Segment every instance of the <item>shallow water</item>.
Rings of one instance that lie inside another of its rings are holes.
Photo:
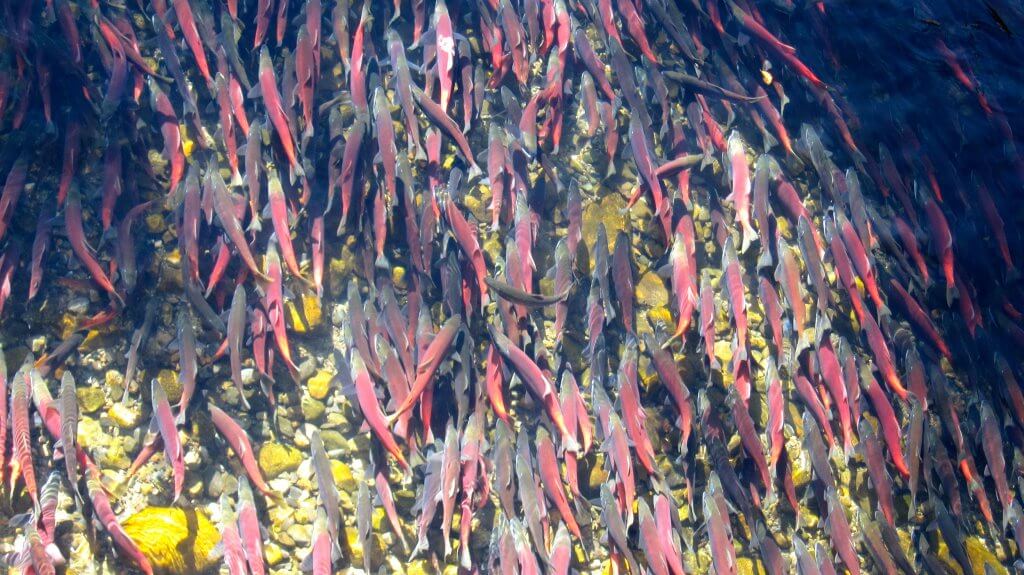
[[[0,548],[12,568],[44,573],[49,561],[23,550],[33,532],[67,573],[125,573],[134,567],[115,523],[123,524],[158,573],[231,572],[232,549],[209,552],[234,527],[274,573],[297,573],[340,506],[342,556],[323,572],[563,572],[732,572],[896,571],[904,554],[913,569],[1015,570],[1024,536],[1019,488],[1024,448],[1023,293],[1013,264],[1022,259],[1018,197],[1024,184],[1020,58],[1024,8],[1013,0],[982,2],[756,2],[679,2],[678,9],[703,61],[693,62],[676,44],[656,1],[451,3],[454,89],[447,110],[483,174],[421,106],[413,108],[428,159],[407,148],[408,124],[386,33],[391,26],[412,65],[411,78],[436,103],[443,89],[432,66],[435,5],[402,4],[401,18],[386,1],[337,10],[332,2],[241,2],[235,43],[227,3],[177,0],[165,12],[188,87],[175,80],[158,15],[163,3],[98,6],[57,0],[55,22],[44,2],[4,5],[0,58],[0,221],[5,224],[0,280],[6,383],[0,452],[9,461],[29,452],[42,500],[43,516],[0,528]],[[64,405],[56,398],[65,373],[77,384],[79,462],[81,505],[57,448]],[[183,494],[175,500],[167,420],[159,430],[152,388],[166,391],[181,444]],[[610,114],[589,110],[580,40],[591,42],[615,99],[593,90]],[[32,511],[31,490],[2,466],[0,517]],[[494,84],[495,61],[512,60],[515,44],[490,54],[488,29],[511,39],[522,25],[524,66],[512,62]],[[230,93],[204,81],[182,8],[189,6],[212,80],[256,84]],[[732,102],[672,78],[679,71],[735,92],[768,94],[762,102]],[[685,177],[659,177],[663,199],[645,172],[644,145],[652,168],[692,153]],[[232,374],[231,310],[238,284],[247,299],[239,308],[241,372]],[[274,498],[254,487],[253,507],[245,506],[244,457],[251,456]],[[237,422],[250,438],[252,453],[228,447],[235,440],[212,405]],[[187,410],[179,405],[192,355],[188,332],[194,332],[197,376]],[[739,21],[752,13],[788,48],[777,49]],[[646,60],[629,20],[637,9],[658,64]],[[788,181],[807,212],[805,232],[782,190]],[[278,124],[267,115],[270,84],[285,100]],[[606,8],[625,51],[618,59],[601,16]],[[817,88],[782,54],[791,51],[826,87]],[[115,514],[90,527],[106,488]],[[88,248],[74,250],[77,195]],[[274,75],[260,90],[260,49],[264,45]],[[389,116],[399,163],[392,175],[385,123]],[[82,61],[75,59],[66,14],[80,30]],[[318,28],[319,72],[303,47]],[[413,390],[424,393],[402,417],[389,418]],[[755,190],[735,193],[737,174],[747,171]],[[305,78],[316,78],[311,101],[299,98]],[[892,281],[923,309],[916,319]],[[383,501],[393,498],[399,526],[391,525]],[[33,269],[42,275],[38,294],[28,299]],[[149,450],[153,458],[130,474],[132,461]],[[126,382],[129,355],[137,356],[137,374]],[[781,304],[776,328],[767,288]],[[258,10],[270,6],[263,41]],[[851,258],[852,291],[840,266]],[[290,269],[287,234],[300,269]],[[181,186],[169,186],[179,157]],[[305,176],[289,165],[293,147]],[[235,153],[241,181],[230,181]]]

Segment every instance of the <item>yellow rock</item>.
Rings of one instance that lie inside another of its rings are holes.
[[[592,203],[584,208],[582,227],[583,238],[589,250],[593,250],[597,235],[598,224],[603,222],[610,242],[614,242],[616,232],[621,229],[629,230],[630,221],[626,214],[626,200],[621,194],[603,190],[604,196],[599,203]]]
[[[258,459],[259,466],[268,480],[275,478],[283,473],[296,470],[303,460],[303,455],[297,449],[273,442],[264,444],[259,452]]]
[[[433,572],[425,560],[420,559],[407,564],[406,575],[428,575]]]
[[[714,351],[715,355],[719,360],[723,366],[726,366],[733,356],[733,351],[731,342],[723,340],[716,340],[714,347]]]
[[[637,301],[639,305],[651,308],[665,307],[668,303],[669,295],[664,282],[655,272],[650,271],[641,277],[635,288]]]
[[[266,561],[269,566],[275,566],[281,563],[284,558],[283,552],[279,546],[272,542],[268,542],[264,547],[264,554]]]
[[[123,429],[129,429],[136,426],[138,419],[138,414],[120,402],[115,402],[108,410],[108,415],[114,423]]]
[[[170,403],[174,404],[180,401],[182,392],[182,388],[179,382],[176,372],[168,369],[163,369],[158,372],[157,379],[163,388],[167,395]]]
[[[285,311],[286,323],[289,329],[296,333],[307,333],[315,330],[322,324],[323,320],[320,299],[311,294],[304,294],[298,297],[298,305],[295,300],[290,300],[285,303]]]
[[[307,381],[307,389],[311,397],[322,401],[330,392],[330,383],[334,376],[332,372],[325,370],[320,370]]]
[[[331,471],[336,484],[340,489],[347,492],[351,492],[356,490],[358,486],[350,468],[346,463],[336,460],[331,460]]]
[[[196,575],[212,571],[219,563],[213,552],[220,539],[219,531],[205,516],[201,511],[194,509],[149,507],[124,520],[123,526],[126,533],[134,540],[151,564],[155,573],[166,575]]]
[[[146,227],[150,233],[162,233],[166,228],[166,224],[163,217],[160,213],[152,213],[147,215],[145,219]]]
[[[968,537],[965,541],[965,545],[976,575],[984,575],[988,572],[985,568],[986,565],[990,565],[996,575],[1007,575],[1007,570],[1002,564],[990,548],[990,545],[978,537]]]
[[[181,255],[179,250],[177,248],[165,253],[164,260],[167,263],[176,266],[180,265],[181,261]]]
[[[408,288],[406,277],[407,275],[406,268],[397,265],[392,268],[392,281],[396,288],[403,290]]]

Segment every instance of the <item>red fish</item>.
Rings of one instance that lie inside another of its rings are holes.
[[[734,202],[736,213],[736,220],[742,231],[742,240],[739,252],[744,253],[752,242],[757,238],[757,233],[751,224],[750,217],[751,178],[743,141],[738,131],[733,131],[728,140],[728,155],[731,177],[731,193],[725,200]]]
[[[441,0],[435,4],[434,21],[434,26],[436,37],[437,63],[437,72],[440,85],[440,105],[443,110],[447,111],[452,92],[454,64],[456,59],[453,25],[445,1]]]
[[[15,483],[19,477],[24,480],[25,488],[37,509],[39,505],[38,494],[35,472],[32,460],[32,450],[31,431],[29,417],[31,374],[31,363],[27,363],[17,372],[11,382],[10,421],[12,436],[12,455],[10,461],[10,469],[9,492],[13,498]],[[40,385],[45,385],[40,381]]]
[[[488,329],[497,350],[533,393],[543,404],[546,412],[560,433],[563,449],[570,451],[579,451],[579,444],[569,431],[565,423],[556,393],[549,379],[536,363],[509,339],[495,329],[493,325],[489,325]]]
[[[947,284],[946,291],[947,305],[951,306],[953,300],[959,296],[954,275],[954,268],[953,239],[946,218],[938,204],[930,198],[924,206],[929,223],[929,230],[931,234],[931,244],[934,255],[940,261],[942,270]]]
[[[165,390],[157,379],[153,379],[151,387],[153,417],[163,443],[167,459],[172,468],[174,485],[174,499],[176,500],[180,497],[184,484],[185,475],[184,454],[177,428]]]
[[[902,432],[892,406],[881,387],[870,372],[868,366],[864,365],[862,369],[860,381],[862,387],[874,408],[894,465],[905,480],[910,475],[903,456],[901,445]]]
[[[69,242],[76,255],[83,265],[88,270],[94,281],[110,294],[123,306],[124,302],[122,297],[117,291],[100,265],[91,253],[86,241],[83,228],[81,200],[77,184],[73,182],[70,188],[65,213],[65,226]]]
[[[251,488],[246,478],[240,478],[238,485],[238,504],[237,509],[239,534],[241,538],[246,560],[251,575],[265,575],[265,567],[263,547],[263,537]]]
[[[275,344],[293,378],[298,379],[298,369],[293,361],[286,331],[283,284],[280,259],[276,249],[271,242],[268,246],[265,262],[266,270],[264,277],[268,278],[268,282],[264,287],[264,293],[263,304],[268,322],[273,334]]]
[[[354,383],[357,400],[364,418],[372,431],[384,447],[398,462],[404,469],[409,470],[409,466],[394,437],[388,427],[388,421],[381,408],[375,393],[373,382],[360,353],[354,353],[351,359],[351,378]]]
[[[260,90],[268,116],[281,144],[291,169],[292,181],[305,175],[304,171],[297,158],[294,141],[282,104],[281,96],[278,88],[273,66],[267,48],[263,47],[260,52],[259,79]]]
[[[267,497],[279,500],[280,496],[269,487],[264,480],[258,465],[248,436],[240,424],[218,407],[211,404],[209,408],[212,421],[217,430],[240,460],[247,475],[257,489]]]

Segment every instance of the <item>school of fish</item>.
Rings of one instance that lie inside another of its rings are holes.
[[[369,551],[373,536],[389,542],[400,563],[421,558],[438,573],[650,573],[656,575],[764,573],[1000,573],[1024,565],[1024,291],[1019,274],[1024,166],[1014,135],[1015,121],[977,75],[930,2],[908,2],[930,37],[931,77],[974,109],[964,114],[994,141],[984,165],[956,170],[942,118],[889,130],[857,115],[863,95],[843,96],[844,69],[829,39],[854,8],[820,0],[336,0],[0,1],[0,312],[4,322],[91,292],[88,311],[55,347],[9,368],[0,352],[0,509],[11,517],[4,564],[23,574],[72,573],[55,517],[61,493],[90,526],[95,552],[139,573],[160,573],[122,526],[118,496],[152,460],[168,474],[153,502],[219,509],[221,540],[215,559],[231,574],[393,572]],[[265,558],[267,510],[290,502],[263,477],[253,430],[258,413],[280,435],[276,414],[304,387],[316,341],[331,355],[333,403],[356,412],[367,453],[329,451],[315,429],[303,451],[315,477],[311,544],[275,569]],[[136,405],[149,425],[129,470],[106,470],[79,439],[80,348],[95,330],[124,335],[124,405]],[[188,473],[216,465],[238,474],[238,489],[211,502],[190,494]],[[179,392],[172,395],[145,365],[149,339],[169,329]],[[342,336],[294,330],[290,317],[303,297],[340,308],[331,321]],[[1024,11],[1016,0],[993,0],[982,17],[1013,42]],[[367,468],[354,493],[340,493],[331,468],[336,458],[360,458]],[[147,265],[175,252],[181,293],[169,293]],[[653,273],[669,298],[653,307],[641,294]],[[211,422],[216,435],[202,438],[191,431],[196,418]],[[230,447],[228,462],[212,458],[202,442]],[[340,278],[330,268],[343,252],[352,260]],[[354,529],[362,553],[357,565],[347,533]],[[170,225],[163,236],[148,229],[154,216]],[[236,391],[234,403],[222,400],[220,381]],[[158,311],[172,302],[172,326]],[[411,509],[395,494],[414,492]]]

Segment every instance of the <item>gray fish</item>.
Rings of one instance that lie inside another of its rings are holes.
[[[246,326],[247,312],[246,292],[244,286],[240,284],[235,289],[227,321],[227,343],[231,372],[231,377],[237,389],[243,405],[248,410],[249,404],[244,394],[244,385],[241,374],[242,356],[241,348]]]
[[[176,421],[176,425],[185,425],[188,407],[195,392],[198,367],[195,334],[193,328],[191,315],[188,306],[183,306],[177,317],[177,330],[179,350],[179,372],[178,381],[181,386],[182,390]]]
[[[363,553],[363,567],[366,574],[373,573],[372,568],[372,554],[370,544],[370,539],[372,535],[372,516],[373,506],[369,491],[364,481],[359,481],[359,485],[356,506],[356,520],[358,536]]]
[[[601,484],[600,490],[601,510],[601,517],[607,531],[608,543],[612,544],[616,549],[626,560],[630,570],[640,569],[640,565],[631,552],[628,539],[628,531],[626,525],[623,521],[622,516],[618,510],[618,506],[607,482]]]
[[[59,397],[61,428],[61,440],[68,480],[76,494],[81,497],[78,488],[77,432],[79,416],[79,408],[76,390],[76,384],[74,378],[69,370],[65,370],[61,382]]]
[[[313,468],[317,484],[320,503],[327,513],[328,529],[332,541],[337,541],[342,529],[342,520],[339,494],[331,471],[330,464],[319,431],[314,429],[310,437],[310,448]]]

